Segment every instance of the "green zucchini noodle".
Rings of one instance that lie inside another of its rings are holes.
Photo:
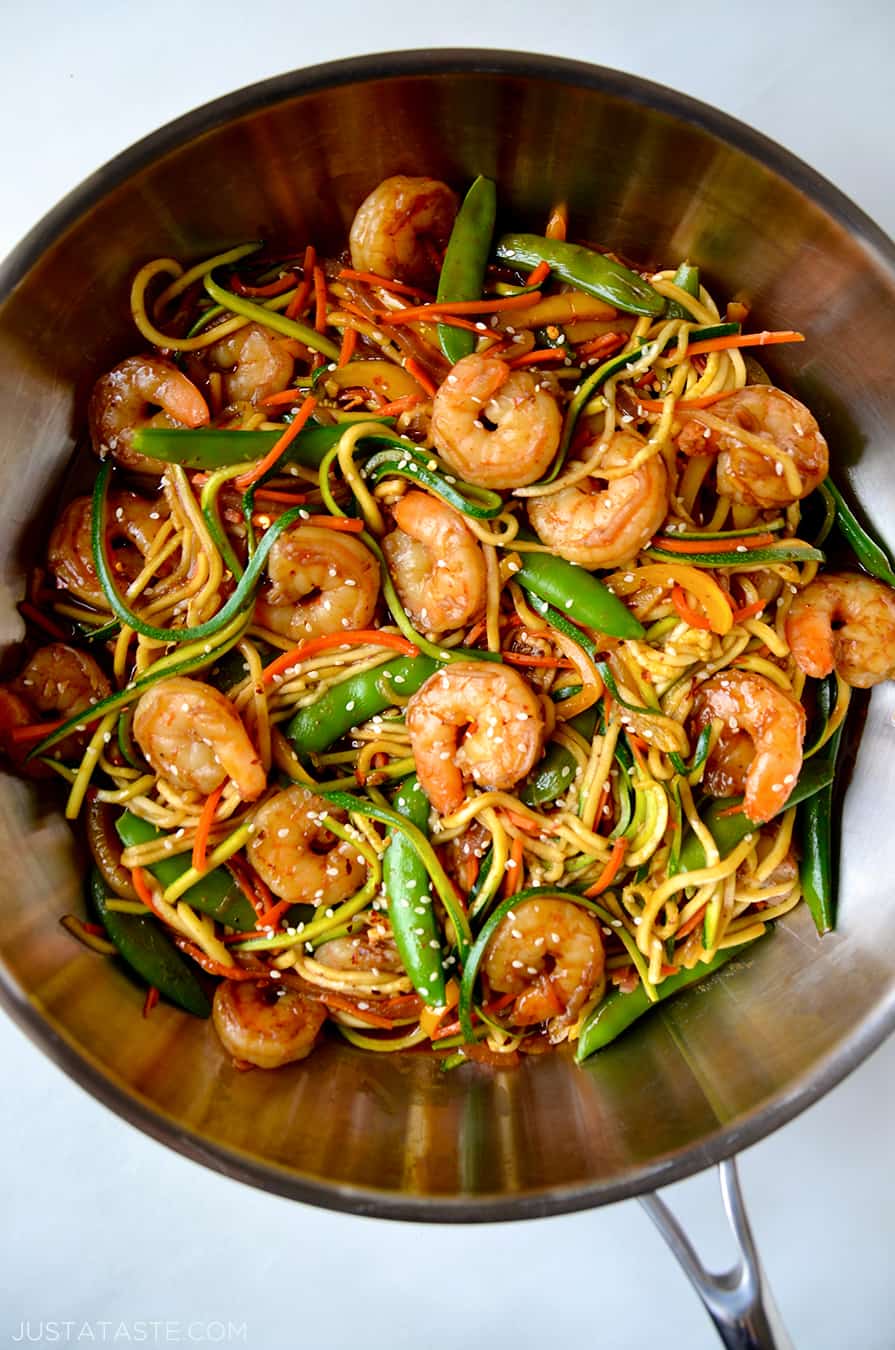
[[[502,1065],[568,1040],[582,1058],[606,1042],[619,999],[653,1004],[759,936],[806,898],[819,928],[832,923],[816,801],[829,791],[853,685],[887,677],[895,662],[816,654],[837,628],[823,588],[879,587],[867,577],[827,578],[819,546],[845,509],[823,482],[828,448],[809,410],[774,385],[746,349],[803,338],[801,334],[745,332],[746,306],[721,306],[691,265],[637,274],[610,255],[577,249],[572,281],[554,275],[566,243],[536,236],[475,237],[469,203],[496,188],[479,178],[462,206],[445,184],[429,184],[446,220],[426,239],[397,210],[390,178],[364,204],[374,231],[409,230],[406,256],[385,266],[353,230],[350,265],[305,243],[285,256],[245,242],[197,263],[159,257],[135,273],[129,303],[143,351],[99,378],[89,406],[93,497],[66,497],[22,611],[28,623],[21,674],[0,688],[0,742],[15,771],[64,781],[69,819],[84,823],[96,865],[91,896],[112,943],[70,914],[64,926],[95,952],[131,960],[147,925],[174,945],[154,987],[193,1012],[208,1005],[198,969],[217,978],[213,1017],[224,1046],[236,1060],[272,1068],[308,1054],[325,1019],[358,1051],[399,1052],[426,1047],[450,1066],[469,1058]],[[849,512],[843,527],[861,557],[886,559]],[[439,261],[449,237],[454,281],[446,296]]]

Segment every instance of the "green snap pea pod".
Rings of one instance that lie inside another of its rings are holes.
[[[835,504],[837,527],[852,549],[861,564],[870,575],[895,587],[895,572],[885,551],[862,526],[836,486],[828,478],[819,489],[825,499]]]
[[[439,663],[428,657],[421,655],[416,657],[402,657],[370,670],[353,676],[329,689],[313,703],[299,710],[288,724],[286,734],[300,754],[322,752],[350,730],[394,704],[394,692],[406,697],[415,692],[439,667]]]
[[[528,777],[517,790],[521,801],[532,807],[545,802],[553,801],[567,791],[574,778],[577,763],[571,751],[553,741],[538,764],[533,768]],[[589,742],[594,738],[597,722],[597,709],[593,706],[570,720],[568,724]]]
[[[481,298],[486,265],[490,252],[495,220],[497,199],[495,182],[479,175],[469,188],[455,220],[442,265],[436,300],[439,304],[476,300]],[[475,347],[475,334],[442,323],[439,327],[439,341],[444,355],[453,363],[470,354]]]
[[[383,880],[393,935],[404,966],[417,992],[430,1006],[445,1006],[446,995],[439,928],[429,890],[429,876],[419,856],[406,835],[395,831],[383,855]],[[401,785],[393,800],[393,807],[422,833],[428,835],[429,802],[415,773]]]
[[[340,350],[337,344],[308,325],[233,293],[220,286],[209,273],[202,279],[205,289],[214,301],[233,313],[250,319],[285,336],[295,338],[313,350],[321,353],[334,361],[339,361]]]
[[[700,277],[698,267],[686,261],[680,264],[673,279],[674,284],[694,298],[698,300],[700,289]],[[693,320],[690,311],[677,301],[669,300],[666,309],[666,314],[671,317],[687,320]]]
[[[761,828],[742,813],[727,816],[723,813],[742,802],[741,796],[713,800],[702,814],[702,820],[716,842],[721,856],[725,857],[750,833]],[[781,812],[811,798],[825,789],[832,781],[835,767],[828,756],[804,763],[799,778]],[[705,852],[696,834],[689,833],[681,853],[679,871],[693,871],[706,867]]]
[[[546,262],[555,276],[625,312],[649,316],[659,316],[666,311],[666,300],[653,287],[635,272],[610,258],[582,246],[531,234],[506,234],[499,239],[496,249],[497,260],[515,267],[533,269],[541,262]]]
[[[826,558],[822,551],[809,545],[800,543],[780,543],[756,548],[730,549],[716,553],[700,552],[691,554],[684,552],[665,550],[660,547],[652,547],[645,550],[645,555],[655,560],[672,563],[682,563],[702,568],[746,567],[792,561],[803,562],[823,562]]]
[[[654,1006],[642,986],[627,994],[617,990],[610,993],[587,1017],[576,1044],[575,1059],[580,1064],[595,1052],[607,1046]],[[699,963],[691,969],[687,969],[665,979],[655,989],[659,1001],[664,1001],[685,988],[707,978],[753,942],[748,942],[720,950],[710,962]]]
[[[139,976],[175,1005],[197,1017],[207,1018],[211,1011],[211,1002],[193,966],[182,956],[153,918],[110,910],[105,886],[98,870],[94,868],[90,877],[90,893],[92,902],[112,942],[123,959]]]
[[[843,730],[841,724],[830,738],[828,750],[824,758],[830,767],[831,779],[820,791],[802,803],[799,809],[800,835],[803,849],[800,872],[803,894],[819,935],[834,930],[836,897],[832,853],[832,809],[833,787],[832,779]]]
[[[256,914],[225,867],[218,867],[209,871],[180,897],[193,908],[239,931],[253,931],[256,926]],[[130,847],[161,837],[164,832],[126,810],[116,821],[116,829],[123,846]],[[165,889],[191,868],[191,855],[179,854],[150,865],[146,867]]]
[[[504,505],[502,498],[495,492],[463,482],[455,483],[428,466],[433,462],[430,456],[416,454],[406,445],[402,447],[377,453],[368,460],[363,471],[364,477],[375,483],[386,477],[404,477],[428,488],[461,513],[479,519],[491,519],[499,515]]]
[[[642,638],[645,630],[620,599],[583,567],[551,555],[538,553],[521,553],[521,568],[515,574],[515,579],[528,591],[533,592],[576,622],[617,638]]]
[[[270,450],[286,429],[285,424],[282,430],[253,430],[239,431],[211,428],[186,429],[141,427],[134,433],[133,448],[143,455],[196,470],[212,470],[261,458]],[[326,454],[345,432],[345,424],[333,426],[310,425],[304,428],[286,449],[277,467],[290,463],[297,463],[310,468],[318,468]],[[395,419],[383,418],[380,423],[385,427],[392,427]],[[377,439],[375,427],[371,424],[370,440]]]

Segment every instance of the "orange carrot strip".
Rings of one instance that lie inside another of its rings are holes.
[[[296,437],[310,417],[317,404],[315,396],[309,395],[293,420],[264,457],[255,464],[251,470],[233,480],[234,486],[242,492],[263,476],[277,461],[283,452]]]
[[[685,936],[695,929],[702,920],[705,914],[707,908],[707,904],[699,908],[677,931],[674,936],[676,940]]]
[[[39,741],[64,724],[65,718],[40,723],[23,725],[12,728],[9,734],[9,740],[13,743],[18,744],[29,743],[33,741]]]
[[[536,349],[510,360],[509,365],[511,369],[517,369],[540,363],[562,361],[566,359],[566,352],[557,348],[549,348],[547,349]]]
[[[389,1030],[393,1029],[394,1023],[392,1019],[386,1018],[368,1009],[361,1009],[356,1001],[336,991],[325,990],[321,992],[320,999],[326,1007],[333,1010],[345,1012],[374,1027]]]
[[[711,621],[704,615],[692,609],[687,602],[686,595],[681,586],[675,585],[672,590],[671,595],[672,602],[680,618],[692,628],[711,631]]]
[[[342,367],[348,364],[352,357],[357,343],[357,332],[354,328],[346,327],[343,332],[339,357],[337,363],[338,367]]]
[[[341,646],[373,644],[389,647],[407,656],[417,656],[419,649],[404,637],[375,630],[357,630],[350,632],[329,634],[307,640],[274,660],[262,672],[262,680],[266,685],[293,665],[327,650]]]
[[[527,288],[538,287],[549,277],[551,269],[549,265],[546,261],[542,260],[535,267],[526,280]]]
[[[228,979],[235,980],[253,980],[257,981],[266,979],[266,972],[259,970],[250,970],[237,966],[226,966],[207,955],[200,947],[178,934],[174,939],[175,943],[184,953],[188,955],[208,973]]]
[[[313,273],[315,296],[315,328],[317,332],[324,333],[326,326],[327,291],[325,274],[321,266],[315,265],[313,269]]]
[[[18,603],[17,608],[22,616],[56,639],[64,642],[68,640],[65,632],[52,620],[41,612],[38,608],[27,601],[23,600]]]
[[[523,868],[524,838],[520,835],[513,837],[504,883],[504,893],[505,897],[511,896],[521,889]]]
[[[540,824],[521,814],[504,807],[502,813],[503,817],[511,824],[529,834],[538,835],[542,832]]]
[[[467,891],[471,891],[477,880],[480,868],[479,860],[473,853],[469,853],[465,859],[464,878],[467,889]]]
[[[437,387],[420,363],[413,358],[407,358],[404,363],[405,368],[423,389],[428,396],[434,397],[437,392]]]
[[[157,1004],[159,1000],[159,989],[151,985],[147,992],[144,1002],[142,1012],[142,1016],[146,1019]]]
[[[615,841],[609,858],[598,879],[585,893],[588,898],[592,898],[601,894],[609,888],[621,868],[628,845],[628,839],[620,838]]]
[[[565,241],[567,235],[568,215],[566,204],[562,203],[553,207],[547,222],[545,233],[546,237],[554,240]]]
[[[298,401],[304,397],[304,391],[294,388],[291,388],[272,394],[261,400],[261,407],[278,407],[290,404]]]
[[[377,408],[377,414],[384,417],[398,415],[427,401],[420,395],[409,394],[388,403],[382,404]]]
[[[256,929],[276,928],[280,920],[292,905],[290,900],[282,900],[257,915]]]
[[[207,797],[199,817],[192,853],[192,867],[203,874],[206,869],[207,861],[207,848],[209,835],[214,819],[214,815],[224,790],[226,779]]]
[[[427,304],[390,312],[386,311],[377,312],[377,320],[390,324],[410,323],[426,319],[438,319],[449,316],[462,316],[470,314],[487,314],[529,307],[539,302],[542,297],[539,291],[527,292],[498,299],[491,298],[442,304]]]
[[[290,272],[265,285],[259,286],[253,286],[242,282],[236,273],[230,276],[230,286],[237,294],[248,297],[274,297],[283,293],[299,283],[295,273]]]
[[[745,804],[741,803],[716,813],[718,818],[724,818],[743,813]]]
[[[553,657],[532,655],[510,651],[502,651],[501,656],[504,661],[518,665],[549,669],[575,669],[574,663],[568,660]]]
[[[304,312],[309,300],[313,282],[313,271],[316,260],[316,252],[313,245],[308,245],[305,250],[303,265],[303,280],[290,301],[286,311],[286,317],[295,318]]]
[[[654,546],[665,551],[685,553],[697,553],[736,552],[742,545],[749,549],[762,548],[777,542],[775,534],[768,533],[749,536],[732,537],[727,539],[704,540],[681,539],[668,536],[661,536],[654,540]]]
[[[629,335],[621,333],[606,333],[582,343],[576,348],[576,353],[579,358],[586,358],[601,355],[607,355],[625,345]]]
[[[426,291],[398,281],[386,278],[370,272],[358,271],[348,268],[342,268],[337,276],[341,280],[357,280],[382,289],[424,300],[429,300],[430,293]]]
[[[466,636],[465,643],[467,647],[472,645],[485,630],[486,626],[486,620],[482,619],[471,628]]]
[[[733,335],[700,341],[690,344],[687,349],[687,356],[698,355],[718,350],[756,346],[762,346],[793,342],[801,342],[805,340],[804,334],[794,331],[784,330],[775,332],[764,331],[759,333]]]
[[[733,621],[736,623],[752,617],[762,612],[768,602],[760,599],[748,605],[738,608],[733,608],[732,613]]]
[[[339,532],[358,534],[363,533],[365,525],[362,520],[350,518],[336,517],[325,515],[309,515],[305,523]]]
[[[256,491],[255,497],[266,499],[291,506],[304,504],[307,499],[306,494],[289,492],[265,488],[261,488]]]
[[[131,869],[132,882],[139,899],[158,917],[164,921],[164,917],[157,908],[154,896],[146,880],[146,874],[141,867]]]

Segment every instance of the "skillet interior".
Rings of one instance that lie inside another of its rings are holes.
[[[881,533],[895,539],[895,479],[889,459],[895,404],[888,357],[895,346],[895,253],[887,240],[835,190],[773,144],[705,107],[628,76],[543,57],[441,52],[365,58],[283,77],[221,100],[150,137],[87,181],[23,242],[0,276],[0,396],[6,415],[0,433],[5,510],[0,542],[2,641],[8,646],[21,632],[14,606],[34,540],[46,535],[58,477],[83,427],[86,395],[95,375],[136,348],[127,310],[128,281],[135,263],[164,254],[195,258],[247,237],[338,244],[365,192],[389,172],[426,173],[461,185],[479,171],[497,178],[505,217],[536,230],[554,199],[569,200],[574,231],[644,262],[695,259],[718,295],[748,294],[759,326],[802,329],[810,341],[775,353],[772,367],[779,381],[810,404],[831,444],[833,462]],[[176,1148],[247,1181],[320,1204],[395,1217],[454,1219],[515,1218],[594,1205],[667,1183],[737,1150],[795,1114],[868,1054],[895,1022],[895,914],[886,893],[895,862],[895,835],[885,821],[895,779],[892,687],[873,696],[845,813],[839,932],[820,943],[804,908],[780,923],[773,939],[634,1030],[580,1072],[562,1055],[536,1059],[505,1075],[471,1067],[445,1076],[426,1057],[374,1057],[331,1042],[302,1065],[270,1074],[233,1074],[210,1027],[161,1006],[147,1022],[139,1016],[142,993],[59,930],[58,916],[79,906],[81,865],[54,798],[8,777],[0,781],[5,887],[0,944],[4,1002],[43,1049],[111,1108]]]

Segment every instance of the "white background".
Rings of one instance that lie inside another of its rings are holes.
[[[386,1224],[318,1211],[255,1192],[201,1169],[144,1138],[84,1095],[0,1017],[2,1198],[5,1230],[0,1251],[0,1345],[50,1321],[91,1322],[96,1344],[123,1322],[117,1345],[140,1336],[140,1321],[172,1324],[143,1336],[195,1344],[218,1342],[228,1321],[236,1327],[231,1342],[259,1350],[326,1345],[327,1350],[526,1349],[564,1345],[623,1350],[652,1346],[709,1350],[718,1343],[692,1293],[637,1203],[541,1222],[467,1229]],[[403,47],[474,46],[539,50],[618,67],[676,87],[749,122],[809,161],[895,234],[893,8],[889,0],[841,5],[766,3],[698,5],[461,0],[434,9],[422,0],[218,3],[29,2],[3,15],[4,78],[0,86],[0,256],[81,177],[143,134],[201,102],[252,81],[318,61]],[[893,1135],[895,1039],[823,1102],[741,1158],[753,1222],[779,1303],[799,1350],[892,1350],[895,1344]],[[671,1198],[710,1258],[727,1256],[711,1175],[673,1187]]]

